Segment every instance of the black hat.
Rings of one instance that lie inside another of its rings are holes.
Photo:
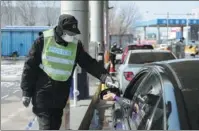
[[[59,19],[58,26],[61,26],[64,32],[65,30],[66,32],[69,31],[76,34],[81,34],[80,30],[78,28],[78,23],[77,19],[73,16],[68,14],[64,14],[60,15]]]

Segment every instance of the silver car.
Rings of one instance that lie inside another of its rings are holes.
[[[127,56],[123,64],[119,66],[118,70],[117,77],[119,81],[120,87],[122,92],[124,92],[126,88],[129,83],[134,77],[136,74],[144,64],[153,62],[169,60],[176,59],[176,56],[172,53],[170,51],[162,50],[132,50],[130,51],[129,51]]]

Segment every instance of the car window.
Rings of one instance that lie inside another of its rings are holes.
[[[132,101],[139,106],[139,110],[138,113],[132,112],[132,113],[129,118],[130,123],[132,131],[133,130],[145,130],[149,124],[149,120],[151,119],[155,121],[160,120],[163,113],[161,113],[162,109],[161,110],[162,106],[160,106],[162,102],[160,103],[162,95],[161,84],[159,77],[155,74],[153,73],[142,83],[140,83],[140,85],[136,91],[133,97]],[[151,122],[154,124],[157,122]],[[162,126],[160,124],[160,126],[162,130]],[[158,112],[154,112],[157,111],[158,109]]]
[[[175,59],[174,55],[172,53],[162,52],[141,52],[137,53],[131,53],[128,63],[129,64],[143,64],[153,62],[159,61],[163,61]]]
[[[150,77],[150,75],[151,71],[146,69],[147,68],[143,68],[142,71],[141,71],[137,74],[136,74],[135,78],[131,81],[130,82],[126,88],[125,92],[124,93],[124,97],[129,98],[127,99],[132,99],[132,98],[135,93],[135,92],[139,86],[141,86],[144,81],[149,77]]]
[[[139,44],[141,45],[137,44],[139,45],[131,45],[127,46],[129,47],[129,50],[133,50],[142,49],[153,49],[153,46],[151,45],[143,45]]]
[[[163,130],[164,128],[164,114],[163,101],[162,94],[157,101],[156,105],[155,106],[151,116],[150,117],[147,121],[146,128],[146,130]]]

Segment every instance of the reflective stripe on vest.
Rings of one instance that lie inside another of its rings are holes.
[[[56,43],[55,39],[54,38],[54,33],[53,29],[49,30],[48,30],[43,33],[44,35],[44,45],[42,55],[42,64],[40,64],[40,68],[42,68],[47,75],[54,80],[59,81],[67,81],[68,79],[72,74],[73,67],[74,67],[77,49],[77,42],[79,41],[75,40],[74,42],[70,42],[66,47]]]

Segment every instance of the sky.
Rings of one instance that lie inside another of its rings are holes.
[[[135,3],[139,9],[139,10],[143,17],[143,20],[145,20],[157,18],[165,18],[166,16],[167,15],[163,16],[159,15],[154,15],[154,13],[162,14],[166,14],[167,12],[175,14],[184,14],[191,13],[192,9],[199,8],[199,1],[110,1],[116,3],[122,6],[127,6],[131,4]],[[181,18],[186,16],[172,16],[171,14],[170,18]],[[147,15],[146,11],[149,11],[148,15]]]
[[[110,1],[110,5],[111,7],[111,3],[118,5],[124,8],[125,7],[129,6],[131,4],[135,3],[138,8],[140,13],[142,17],[141,21],[146,21],[159,18],[166,18],[167,16],[167,12],[169,12],[169,14],[183,14],[192,13],[192,9],[194,9],[199,8],[199,1]],[[186,18],[186,15],[177,16],[175,15],[170,15],[169,18]],[[153,32],[157,32],[157,29],[155,28],[148,28],[147,31],[151,33]],[[161,32],[164,31],[166,31],[166,28],[161,28]],[[165,14],[163,15],[153,15],[155,14]],[[145,12],[149,11],[148,12],[148,13]],[[169,30],[171,29],[170,27]]]

